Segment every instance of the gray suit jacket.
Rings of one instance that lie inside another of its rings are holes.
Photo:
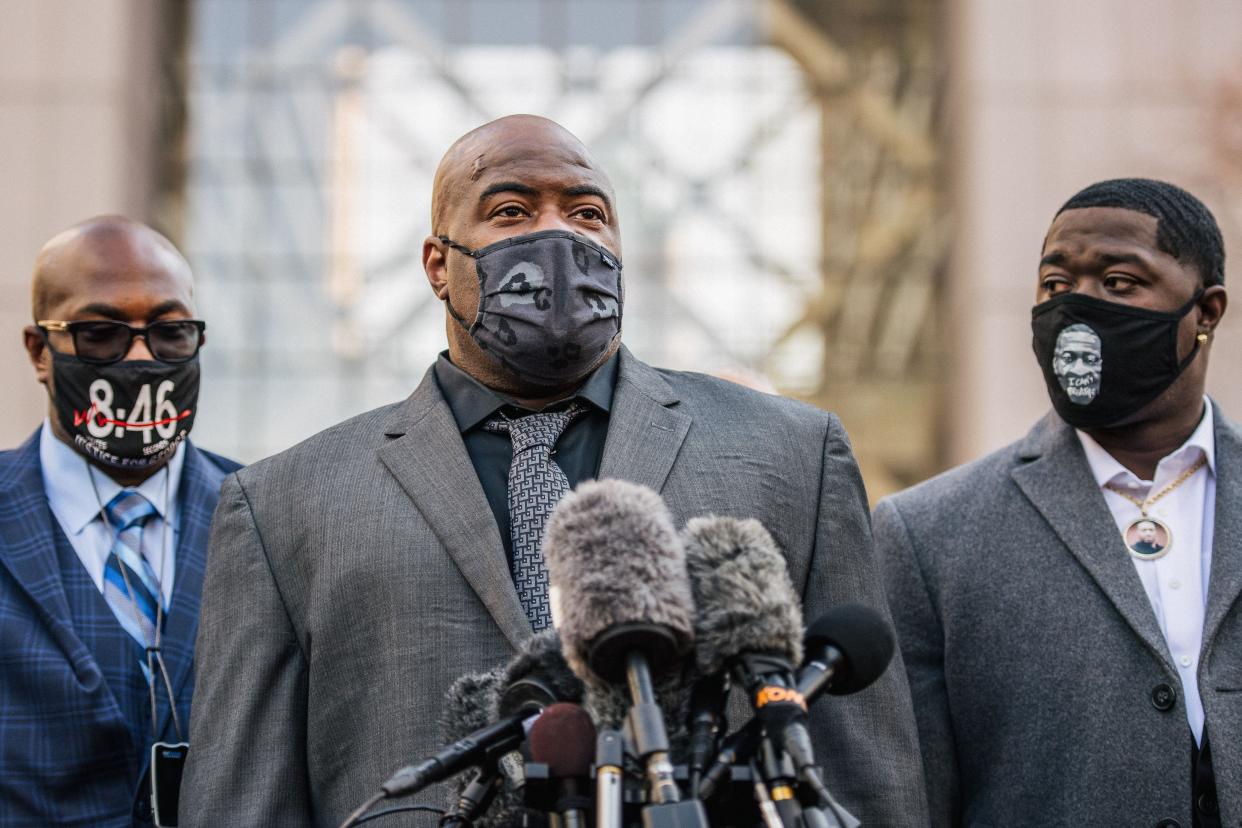
[[[448,684],[465,672],[491,668],[505,661],[531,632],[513,586],[498,530],[449,409],[430,372],[408,400],[349,420],[226,480],[215,521],[201,618],[190,758],[182,795],[182,825],[335,826],[398,767],[430,754],[441,745],[437,720]],[[623,350],[600,476],[628,479],[661,491],[678,522],[707,512],[759,518],[786,551],[791,578],[802,590],[808,619],[837,603],[857,601],[887,612],[878,565],[874,561],[863,485],[839,420],[816,409],[699,375],[654,370]],[[898,663],[872,688],[855,696],[821,701],[814,711],[817,738],[833,792],[870,825],[919,825],[926,811],[909,690]],[[418,798],[439,805],[443,798],[434,790]]]
[[[874,516],[874,528],[918,718],[932,820],[935,826],[1153,826],[1166,817],[1191,827],[1191,737],[1178,676],[1155,615],[1074,431],[1050,413],[1021,442],[880,502]],[[1242,522],[1242,432],[1216,411],[1217,502],[1210,584],[1198,681],[1210,734],[1223,826],[1242,825]],[[1164,711],[1152,701],[1161,688],[1173,688],[1177,700]]]

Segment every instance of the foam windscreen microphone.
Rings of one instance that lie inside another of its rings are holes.
[[[695,651],[698,671],[706,676],[726,671],[744,654],[763,653],[782,659],[791,666],[801,663],[803,623],[799,596],[790,581],[784,558],[769,533],[758,520],[713,516],[690,519],[682,533],[687,568],[697,610],[695,621]]]
[[[439,721],[441,735],[445,743],[454,742],[494,722],[499,694],[504,680],[504,672],[501,667],[485,672],[473,672],[462,675],[452,683],[444,698],[444,704]]]
[[[664,501],[650,488],[618,480],[588,481],[563,498],[553,510],[546,527],[544,550],[550,581],[560,594],[562,618],[559,630],[569,667],[581,677],[597,676],[610,683],[625,682],[627,654],[635,648],[644,652],[654,678],[679,669],[693,642],[694,605],[686,572],[685,554]]]
[[[798,689],[809,702],[823,692],[835,695],[848,695],[865,689],[884,673],[893,656],[895,644],[892,629],[879,612],[863,605],[851,604],[834,608],[818,618],[808,629],[805,636],[806,660],[798,672]]]
[[[554,828],[584,828],[592,804],[589,781],[596,745],[596,729],[588,713],[579,704],[559,703],[548,707],[532,726],[528,738],[529,751],[532,761],[546,764],[551,785],[540,805],[542,809],[557,816],[552,822]]]
[[[527,701],[545,701],[544,707],[556,702],[582,703],[585,690],[582,680],[570,669],[564,654],[561,639],[555,630],[547,630],[524,640],[518,651],[500,671],[499,688],[495,696],[495,707],[492,712],[493,719],[498,719]]]
[[[683,671],[683,660],[693,645],[694,606],[686,569],[685,552],[661,496],[646,487],[618,480],[585,482],[558,503],[547,522],[544,550],[551,585],[559,592],[562,617],[559,628],[568,665],[583,679],[629,685],[632,704],[628,718],[639,755],[643,758],[651,785],[651,801],[655,806],[679,803],[680,795],[673,778],[663,713],[657,703],[652,680]]]
[[[801,824],[801,806],[791,792],[793,780],[778,757],[782,748],[790,755],[798,772],[814,772],[813,753],[805,723],[807,704],[796,688],[794,670],[802,656],[802,620],[800,600],[790,580],[783,555],[766,529],[757,520],[708,515],[688,521],[682,535],[697,612],[695,623],[697,668],[705,675],[731,671],[746,690],[763,732],[755,747],[762,747],[764,772],[783,820]],[[716,766],[708,774],[707,789],[713,789],[721,773]]]
[[[525,740],[527,721],[557,701],[581,699],[582,685],[567,668],[554,638],[550,635],[532,637],[503,669],[461,676],[451,687],[446,701],[445,730],[456,734],[465,731],[430,758],[399,770],[380,788],[389,798],[408,794],[450,777],[471,766],[499,762]],[[484,724],[473,728],[482,719]]]
[[[759,716],[779,735],[787,721],[805,714],[806,706],[794,687],[793,672],[802,657],[802,619],[799,599],[788,575],[783,555],[765,528],[756,520],[709,516],[689,520],[682,534],[689,576],[697,609],[695,624],[697,669],[706,676],[733,669],[745,687]]]

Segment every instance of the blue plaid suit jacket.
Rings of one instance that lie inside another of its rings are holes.
[[[18,449],[0,452],[0,828],[65,825],[122,826],[133,824],[138,786],[148,760],[145,751],[118,763],[116,744],[102,744],[97,732],[127,733],[124,716],[94,657],[74,629],[56,555],[56,523],[44,493],[37,432]],[[193,654],[210,523],[224,476],[240,466],[187,443],[179,500],[181,526],[174,590],[163,638],[163,651],[176,695],[181,723],[188,723],[193,682]],[[161,731],[171,736],[171,719],[165,704]],[[131,741],[123,749],[138,754]]]

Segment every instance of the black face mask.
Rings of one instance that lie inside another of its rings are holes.
[[[198,358],[182,363],[169,363],[152,360],[124,360],[104,365],[85,362],[70,354],[53,353],[53,403],[60,423],[82,453],[107,465],[128,469],[149,468],[167,459],[190,432],[196,412],[200,373]]]
[[[587,238],[568,231],[548,230],[512,237],[475,250],[441,236],[441,240],[450,247],[474,259],[479,292],[478,312],[473,320],[464,319],[449,302],[448,312],[465,328],[481,350],[514,375],[533,385],[558,388],[587,376],[607,359],[620,335],[623,296],[621,261],[606,249]]]
[[[1053,406],[1064,421],[1077,428],[1107,427],[1136,413],[1170,387],[1199,352],[1199,341],[1183,361],[1177,358],[1177,334],[1180,320],[1194,308],[1202,292],[1202,288],[1181,308],[1173,312],[1154,311],[1071,293],[1059,295],[1032,308],[1033,348],[1044,375]]]

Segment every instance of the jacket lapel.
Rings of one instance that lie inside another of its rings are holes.
[[[600,478],[619,478],[647,486],[657,492],[661,490],[691,425],[692,417],[670,407],[679,401],[676,394],[656,370],[636,359],[624,346],[620,353],[619,371],[600,471]]]
[[[67,599],[58,567],[54,541],[54,517],[48,504],[44,489],[39,452],[40,431],[36,430],[33,436],[12,453],[5,466],[0,467],[0,564],[7,568],[17,585],[25,591],[35,612],[70,662],[80,679],[84,680],[94,659],[85,645],[74,632]]]
[[[384,427],[390,441],[379,450],[379,457],[407,493],[510,643],[515,647],[533,634],[514,587],[498,528],[450,410],[430,370],[408,400],[396,410]]]
[[[173,595],[162,635],[161,649],[175,698],[180,699],[191,674],[211,520],[225,473],[208,460],[188,441],[178,496],[178,512],[179,534]],[[160,708],[164,711],[160,727],[160,734],[166,733],[171,717],[166,704],[161,703]],[[188,737],[188,723],[183,721],[181,725],[184,736]]]
[[[1212,555],[1203,638],[1205,650],[1214,637],[1225,617],[1242,592],[1242,510],[1237,509],[1242,497],[1242,438],[1237,425],[1223,416],[1218,405],[1215,409],[1216,487],[1215,520],[1213,531]]]
[[[1019,448],[1021,458],[1028,462],[1013,469],[1012,476],[1019,487],[1148,648],[1172,668],[1165,641],[1140,579],[1125,549],[1113,518],[1101,493],[1074,431],[1051,412],[1028,435]]]

